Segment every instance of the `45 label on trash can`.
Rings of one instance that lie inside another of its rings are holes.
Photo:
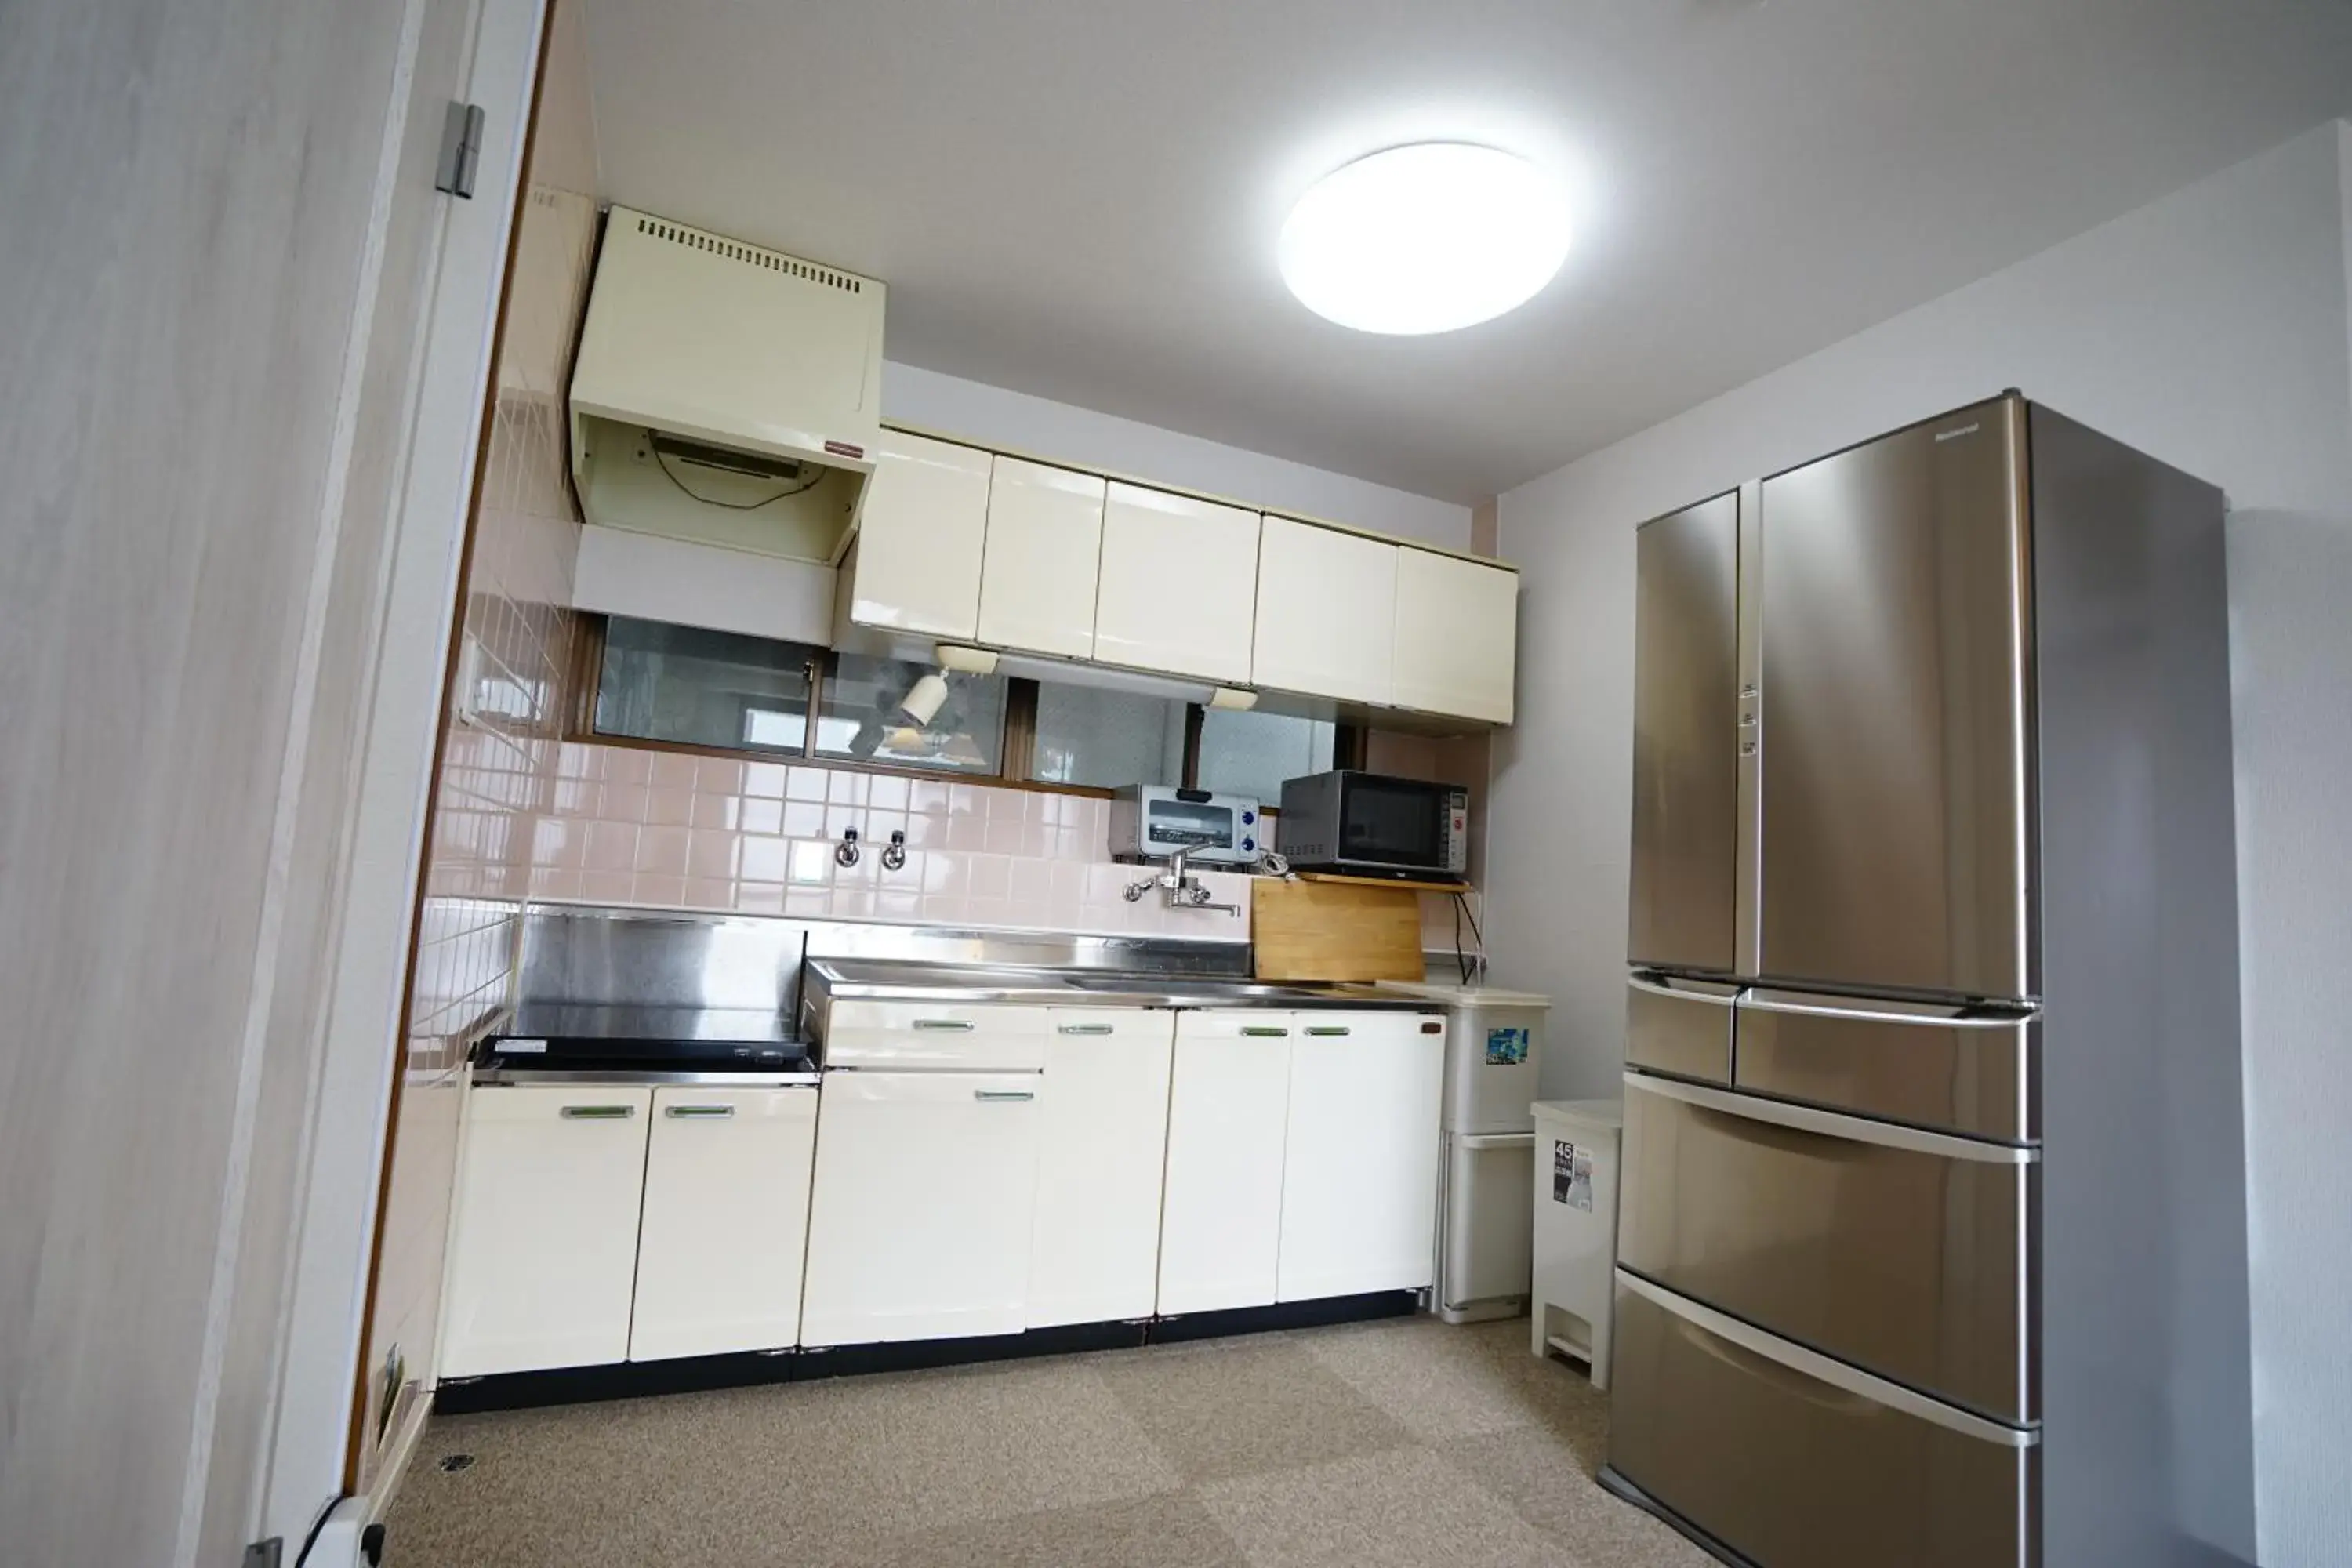
[[[1593,1209],[1591,1153],[1568,1140],[1554,1140],[1553,1201],[1589,1212]]]

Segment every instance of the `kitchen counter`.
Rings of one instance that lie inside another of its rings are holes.
[[[1192,1009],[1245,1007],[1298,1011],[1329,1009],[1425,1012],[1436,1010],[1432,1001],[1361,984],[1268,984],[1243,978],[1159,973],[971,965],[890,960],[812,959],[807,964],[803,984],[803,1016],[811,1037],[822,1039],[830,1005],[836,1000],[913,1001],[963,1004]]]

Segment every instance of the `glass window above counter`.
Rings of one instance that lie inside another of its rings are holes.
[[[999,775],[1002,772],[1007,681],[1002,677],[962,674],[944,678],[918,663],[837,653],[824,679],[814,756],[970,774]],[[929,681],[945,688],[939,705],[925,717],[926,703],[918,689]]]
[[[594,732],[717,749],[803,752],[814,675],[827,654],[823,648],[698,628],[613,616],[607,623],[596,687],[593,724]]]
[[[940,670],[926,663],[829,650],[823,647],[613,616],[584,622],[594,685],[573,729],[577,738],[733,754],[791,755],[856,769],[958,775],[1098,795],[1135,784],[1168,784],[1253,796],[1274,807],[1285,779],[1323,771],[1360,750],[1362,731],[1330,721],[1276,713],[1229,710],[1094,685]]]

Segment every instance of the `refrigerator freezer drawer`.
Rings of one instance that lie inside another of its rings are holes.
[[[1621,1273],[1617,1294],[1609,1464],[1620,1476],[1763,1568],[2028,1568],[2038,1562],[2038,1435],[1982,1420],[1866,1375]]]
[[[1629,1073],[1625,1100],[1624,1171],[1619,1256],[1622,1266],[1676,1291],[1889,1378],[2003,1420],[2022,1424],[2039,1416],[2027,1323],[2037,1154],[2032,1150],[1941,1135]]]
[[[1958,1006],[1871,1001],[1761,989],[1742,995],[1738,1007],[1736,1085],[1759,1093],[1930,1128],[2017,1142],[2032,1142],[2040,1135],[2032,1068],[2033,1020],[2028,1016]]]
[[[1731,1080],[1734,984],[1638,974],[1628,980],[1626,1059],[1628,1067],[1727,1085]]]

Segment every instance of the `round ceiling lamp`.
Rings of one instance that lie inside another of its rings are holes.
[[[1377,153],[1343,166],[1314,185],[1293,209],[1280,234],[1278,262],[1286,285],[1308,309],[1343,326],[1374,333],[1410,335],[1454,331],[1500,316],[1528,300],[1557,274],[1571,241],[1567,212],[1557,184],[1526,159],[1475,143],[1413,144]]]

